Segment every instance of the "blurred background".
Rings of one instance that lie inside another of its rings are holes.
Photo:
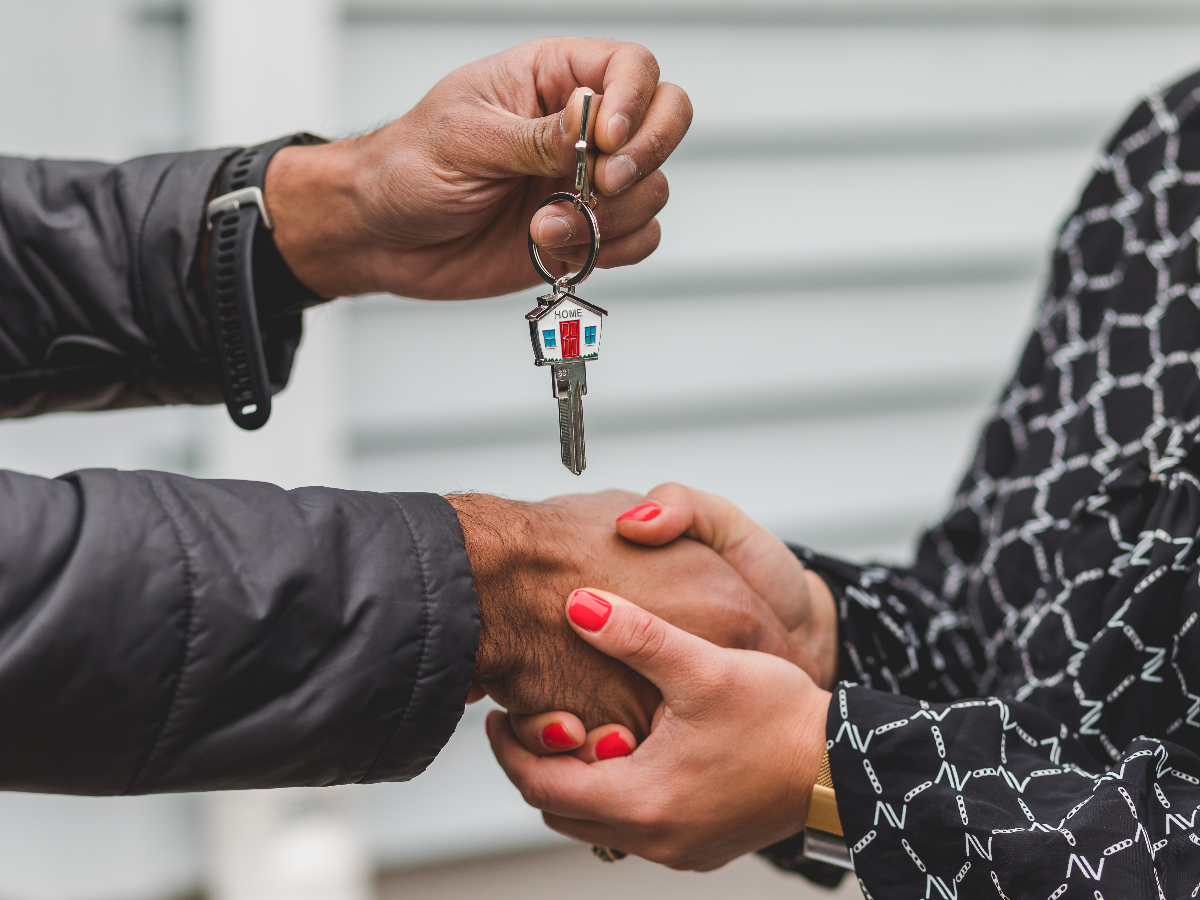
[[[377,296],[312,310],[293,381],[263,432],[240,434],[219,409],[169,409],[52,417],[0,424],[0,466],[49,475],[81,467],[159,468],[191,474],[383,490],[481,490],[523,498],[619,486],[641,491],[672,478],[725,494],[782,537],[853,557],[904,559],[921,524],[935,518],[967,461],[976,427],[1007,371],[1035,307],[1047,244],[1102,139],[1143,91],[1200,65],[1200,3],[1154,0],[632,0],[571,4],[546,0],[0,0],[0,154],[117,159],[161,150],[253,143],[301,128],[334,137],[365,131],[403,113],[451,68],[534,36],[564,34],[637,40],[658,55],[664,79],[684,85],[696,106],[692,133],[666,167],[672,190],[659,251],[636,270],[599,271],[579,292],[609,309],[603,359],[589,367],[588,469],[578,480],[561,468],[548,374],[533,367],[523,318],[536,292],[469,304],[431,304]],[[425,775],[408,785],[102,800],[0,793],[0,898],[39,900],[155,900],[207,896],[216,900],[507,897],[806,897],[818,892],[749,858],[713,875],[680,875],[633,860],[606,867],[547,831],[503,778],[483,743],[482,708],[470,709],[449,747]],[[459,354],[439,353],[452,333]]]

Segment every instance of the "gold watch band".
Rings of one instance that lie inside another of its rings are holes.
[[[840,836],[844,835],[838,812],[831,774],[828,751],[823,757],[811,797],[805,825],[809,828]]]

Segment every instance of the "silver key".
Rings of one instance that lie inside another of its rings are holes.
[[[573,474],[579,475],[586,467],[586,453],[582,404],[582,397],[586,392],[586,364],[582,362],[569,362],[551,367],[554,395],[558,400],[561,461]]]
[[[553,396],[558,400],[561,461],[573,474],[580,475],[586,466],[582,398],[587,393],[586,376],[586,361],[598,359],[603,319],[608,314],[605,310],[578,297],[565,287],[538,299],[538,306],[527,315],[536,365],[550,365]]]
[[[584,217],[589,229],[591,244],[586,262],[578,273],[556,278],[545,268],[531,235],[528,242],[531,260],[542,278],[553,286],[553,293],[538,298],[538,306],[527,315],[536,366],[551,366],[553,396],[558,400],[561,461],[576,476],[586,468],[582,397],[587,392],[585,363],[598,357],[603,318],[608,315],[605,310],[576,296],[573,289],[591,274],[596,264],[600,242],[598,225],[594,211],[596,200],[589,187],[587,171],[587,136],[592,97],[587,95],[584,99],[580,134],[576,144],[576,180],[574,193],[556,192],[545,199],[537,209],[556,202],[570,202]]]

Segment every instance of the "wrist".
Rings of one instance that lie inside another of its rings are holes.
[[[374,276],[373,242],[365,226],[356,175],[360,142],[359,138],[321,145],[287,147],[276,153],[265,174],[264,199],[273,223],[273,235],[278,252],[297,279],[322,297],[350,296],[378,290],[379,281]]]
[[[472,681],[486,688],[500,683],[517,672],[533,652],[530,640],[552,628],[565,629],[560,609],[547,610],[532,600],[545,592],[545,580],[558,580],[563,574],[561,555],[556,552],[556,542],[547,539],[543,521],[546,511],[541,504],[512,501],[484,494],[447,495],[446,499],[456,510],[463,532],[479,605],[480,635]]]
[[[811,613],[811,626],[808,631],[806,650],[819,671],[818,685],[828,692],[836,682],[838,663],[838,618],[836,602],[827,584],[817,573],[805,567],[804,574],[807,583]]]
[[[833,694],[819,688],[806,691],[797,711],[793,733],[794,758],[790,769],[792,786],[789,796],[793,797],[793,834],[802,830],[805,826],[814,789],[827,748],[826,739],[826,729],[828,710]]]

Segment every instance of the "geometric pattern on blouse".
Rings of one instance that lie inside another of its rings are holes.
[[[1197,897],[1200,888],[1200,570],[1200,449],[1200,73],[1146,98],[1097,157],[1090,181],[1058,234],[1044,296],[1018,368],[984,427],[971,466],[943,520],[924,535],[913,567],[859,566],[800,550],[834,590],[841,611],[841,678],[829,716],[829,748],[841,819],[865,896],[1032,898]],[[784,867],[796,867],[795,856],[769,850],[765,854]]]

